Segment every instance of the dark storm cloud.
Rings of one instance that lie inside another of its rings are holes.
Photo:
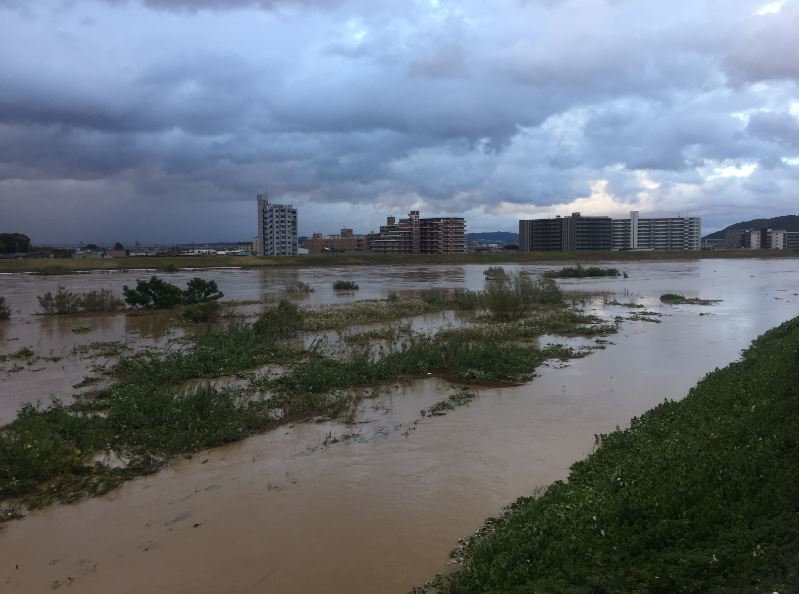
[[[649,212],[708,212],[718,220],[769,196],[768,209],[779,215],[799,189],[796,78],[796,1],[786,3],[781,14],[756,15],[758,2],[735,2],[736,10],[720,10],[717,2],[699,2],[665,8],[658,2],[499,1],[492,3],[421,0],[393,4],[364,1],[68,0],[37,5],[0,0],[0,51],[14,58],[0,62],[0,216],[4,225],[31,224],[43,203],[67,216],[92,204],[91,215],[122,232],[118,218],[130,221],[130,233],[143,240],[156,230],[144,222],[162,212],[172,213],[174,239],[198,239],[215,229],[248,237],[254,193],[268,182],[273,193],[301,206],[301,232],[334,230],[310,225],[347,225],[356,211],[364,228],[374,227],[384,213],[417,206],[428,212],[468,215],[471,229],[514,226],[517,217],[547,209],[639,207]],[[63,225],[47,223],[35,233],[65,239],[85,239],[76,223],[69,234]]]
[[[760,112],[752,115],[747,126],[748,132],[752,135],[765,141],[778,143],[794,149],[799,149],[799,119],[788,113]]]

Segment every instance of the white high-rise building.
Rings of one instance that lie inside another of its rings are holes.
[[[265,192],[257,195],[258,203],[258,221],[257,252],[259,256],[290,256],[298,254],[297,211],[292,205],[280,205],[270,203],[267,193]]]
[[[700,250],[701,221],[699,217],[645,218],[640,218],[638,211],[631,211],[629,219],[613,219],[613,249],[630,249],[676,251],[681,250]]]

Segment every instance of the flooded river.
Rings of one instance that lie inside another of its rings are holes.
[[[396,386],[380,398],[363,402],[351,425],[330,422],[297,424],[177,461],[161,473],[129,482],[106,497],[46,508],[0,528],[0,592],[47,592],[60,588],[78,592],[295,593],[402,593],[447,568],[447,556],[457,539],[474,531],[503,505],[567,475],[569,465],[592,450],[595,433],[610,431],[666,398],[681,398],[704,374],[737,358],[741,349],[764,330],[799,314],[799,259],[607,263],[627,272],[630,278],[562,281],[563,288],[610,291],[619,302],[636,301],[661,314],[662,323],[625,321],[607,348],[562,366],[540,368],[534,381],[524,386],[496,389],[478,388],[479,398],[443,417],[421,417],[419,411],[446,397],[453,388],[446,382],[433,378]],[[228,298],[249,300],[279,294],[298,279],[316,288],[303,302],[317,304],[384,296],[390,292],[435,287],[483,288],[483,266],[199,271],[198,275],[216,280]],[[164,340],[156,327],[132,316],[110,316],[80,336],[72,333],[72,322],[35,317],[35,296],[60,284],[76,289],[119,288],[143,273],[91,273],[64,277],[2,276],[0,290],[21,313],[0,329],[0,347],[6,354],[26,345],[38,353],[70,351],[76,341],[118,340],[134,331],[136,340]],[[666,291],[724,301],[714,306],[662,306],[657,298]],[[4,373],[0,399],[13,400],[8,388],[39,372]],[[606,319],[630,311],[597,299],[589,307]],[[362,289],[356,294],[336,295],[331,282],[341,277],[356,281]],[[71,396],[71,378],[59,385],[41,385],[42,395]],[[163,274],[171,282],[185,283],[194,273]],[[552,267],[523,266],[534,273]]]

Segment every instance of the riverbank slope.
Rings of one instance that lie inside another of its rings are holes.
[[[799,430],[799,318],[792,319],[760,336],[743,354],[741,360],[709,374],[680,402],[667,401],[632,421],[630,428],[597,437],[598,448],[586,460],[573,464],[568,481],[554,483],[540,497],[520,498],[498,519],[492,519],[462,550],[462,569],[446,578],[439,591],[452,594],[483,592],[794,592],[799,583]]]

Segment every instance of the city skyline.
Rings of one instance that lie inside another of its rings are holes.
[[[401,216],[411,208],[436,217],[465,217],[472,231],[514,230],[518,220],[580,211],[586,215],[699,216],[707,233],[742,220],[794,213],[799,195],[799,75],[798,0],[677,3],[556,0],[449,3],[443,0],[375,4],[361,0],[84,0],[38,3],[0,0],[0,51],[10,57],[0,67],[0,232],[26,232],[36,243],[225,241],[252,236],[252,197],[267,181],[275,201],[294,205],[300,212],[300,236],[356,225],[365,231],[378,228],[387,212]]]

